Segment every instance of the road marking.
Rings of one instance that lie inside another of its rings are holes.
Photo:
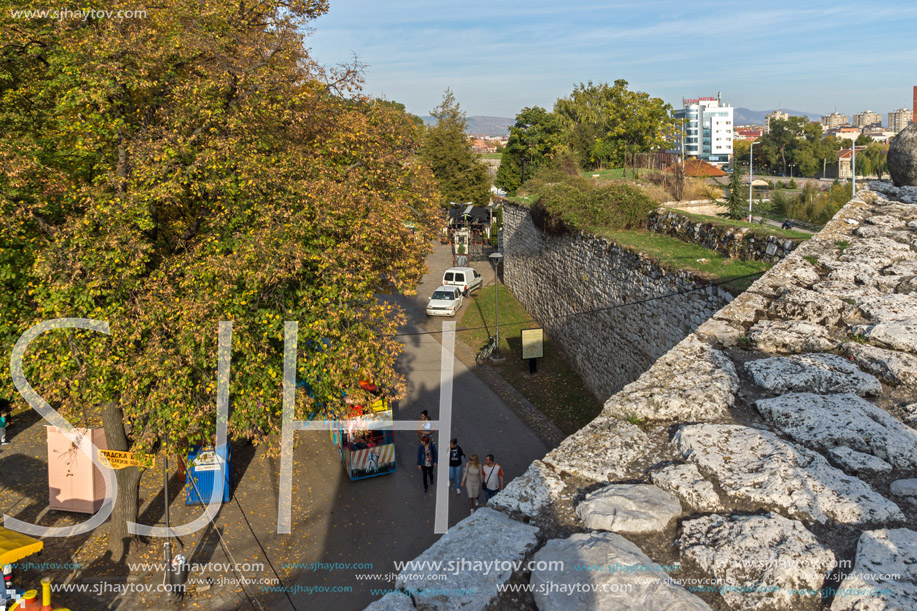
[[[448,518],[449,494],[451,487],[449,480],[448,453],[449,443],[451,439],[454,351],[456,322],[448,321],[442,324],[442,337],[439,422],[440,440],[436,486],[436,501],[434,523],[434,534],[441,534],[448,531]]]

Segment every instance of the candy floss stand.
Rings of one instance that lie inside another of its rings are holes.
[[[98,511],[104,500],[106,490],[102,473],[91,461],[87,455],[93,451],[91,443],[100,449],[107,449],[103,428],[92,428],[74,429],[80,437],[79,446],[73,444],[63,433],[53,426],[46,426],[47,436],[49,501],[49,508],[54,510],[92,514]]]

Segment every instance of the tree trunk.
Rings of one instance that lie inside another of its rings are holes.
[[[129,551],[130,543],[134,536],[129,534],[127,528],[128,521],[136,522],[138,517],[140,472],[137,467],[129,467],[114,471],[118,487],[117,494],[110,522],[109,539],[109,549],[115,562],[120,562]],[[123,422],[123,414],[121,408],[115,404],[111,403],[103,407],[102,414],[104,432],[109,450],[128,452],[130,448]]]

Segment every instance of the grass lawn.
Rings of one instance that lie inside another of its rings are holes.
[[[779,228],[757,223],[750,223],[746,221],[727,219],[723,217],[696,214],[675,209],[677,213],[692,219],[698,222],[709,223],[722,226],[745,227],[750,228],[755,235],[771,235],[794,239],[805,240],[811,238],[813,234],[791,230],[784,230]]]
[[[534,195],[522,196],[517,195],[515,196],[508,196],[506,199],[511,202],[528,206],[535,203],[539,196],[532,194]]]
[[[502,158],[502,153],[481,153],[480,152],[479,157],[483,159],[496,159],[498,160]]]
[[[722,281],[764,271],[770,268],[772,264],[761,261],[744,261],[734,260],[709,249],[671,237],[646,231],[606,231],[601,235],[621,245],[647,255],[657,261],[664,267],[671,270],[687,269],[713,280]],[[758,276],[748,278],[744,278],[723,284],[724,288],[733,292],[743,292]]]
[[[587,178],[593,178],[596,174],[598,179],[603,180],[633,178],[633,170],[625,168],[611,168],[611,169],[584,171],[583,170],[582,175]]]
[[[504,285],[499,285],[500,351],[506,359],[503,363],[493,364],[502,377],[531,402],[566,434],[572,434],[597,416],[603,405],[595,398],[575,372],[566,363],[545,332],[545,357],[538,360],[536,375],[530,375],[528,362],[521,359],[521,330],[540,327],[524,309]],[[494,331],[494,287],[490,286],[482,289],[472,300],[465,312],[459,328],[470,328],[460,334],[463,341],[477,351]]]

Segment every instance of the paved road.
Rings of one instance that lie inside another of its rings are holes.
[[[323,552],[318,560],[324,563],[372,563],[372,570],[303,571],[287,585],[311,586],[315,585],[353,587],[352,593],[296,595],[292,598],[299,609],[325,608],[360,609],[379,596],[370,594],[370,588],[393,587],[394,582],[356,580],[355,574],[396,573],[392,560],[411,560],[440,537],[433,532],[435,492],[424,493],[416,460],[417,436],[413,431],[395,432],[397,451],[397,473],[352,483],[341,476],[340,466],[330,474],[337,482],[324,531]],[[542,457],[547,451],[546,446],[499,397],[457,358],[454,362],[453,433],[466,453],[494,454],[506,473],[506,482],[521,474],[532,460]],[[395,419],[417,420],[422,409],[427,409],[434,420],[439,418],[439,398],[441,347],[438,335],[419,334],[402,336],[405,349],[398,362],[399,369],[407,378],[407,396],[395,409]],[[426,300],[439,283],[445,269],[452,264],[448,249],[438,248],[428,259],[429,271],[418,288],[417,297],[389,297],[406,309],[407,323],[401,332],[409,334],[423,333],[430,325],[424,312]],[[453,490],[448,491],[449,524],[453,525],[469,514],[466,495],[457,496]],[[442,459],[448,441],[439,444]],[[483,272],[487,263],[477,265]]]
[[[393,561],[410,561],[440,538],[434,531],[435,491],[424,494],[416,460],[417,438],[415,431],[396,432],[397,470],[394,474],[353,482],[346,477],[328,432],[300,432],[294,456],[292,535],[276,534],[279,459],[266,457],[263,449],[234,442],[232,465],[234,487],[232,500],[219,510],[216,530],[209,528],[177,541],[174,553],[184,553],[191,564],[212,566],[191,579],[210,578],[214,585],[205,591],[190,593],[180,608],[219,611],[262,609],[273,611],[328,609],[343,611],[361,609],[379,596],[369,590],[395,587],[392,579],[365,577],[397,573]],[[454,362],[453,432],[467,454],[494,453],[504,468],[507,482],[522,473],[531,461],[547,453],[546,446],[499,397],[457,358]],[[407,377],[407,396],[395,409],[395,419],[416,420],[423,408],[438,419],[441,348],[438,335],[423,334],[441,325],[427,320],[423,307],[452,260],[447,248],[438,247],[428,260],[430,271],[424,278],[417,297],[390,297],[405,308],[408,321],[403,330],[404,351],[397,366]],[[24,519],[52,527],[83,520],[84,516],[47,511],[46,456],[44,423],[31,411],[17,418],[11,444],[0,452],[4,475],[0,499],[7,512]],[[128,566],[113,563],[101,549],[105,541],[84,537],[46,540],[45,560],[68,563],[74,554],[86,565],[79,571],[55,571],[55,582],[112,586],[154,586],[163,580],[159,571],[128,571]],[[161,609],[174,608],[159,593],[109,590],[101,598],[73,593],[56,598],[74,608],[117,609]],[[161,470],[146,471],[141,481],[141,523],[154,524],[162,519]],[[188,506],[173,464],[170,480],[171,517],[173,525],[187,523],[201,514],[201,506]],[[450,526],[468,515],[467,495],[457,496],[453,489],[446,494]],[[133,561],[157,562],[161,557],[162,539],[135,548]],[[273,579],[277,574],[291,592],[288,596],[264,590],[264,579]],[[264,563],[263,569],[251,568],[236,572],[214,565]],[[35,584],[42,575],[31,569],[20,574],[22,584]],[[492,283],[486,262],[475,264]],[[238,579],[251,579],[243,592]]]

